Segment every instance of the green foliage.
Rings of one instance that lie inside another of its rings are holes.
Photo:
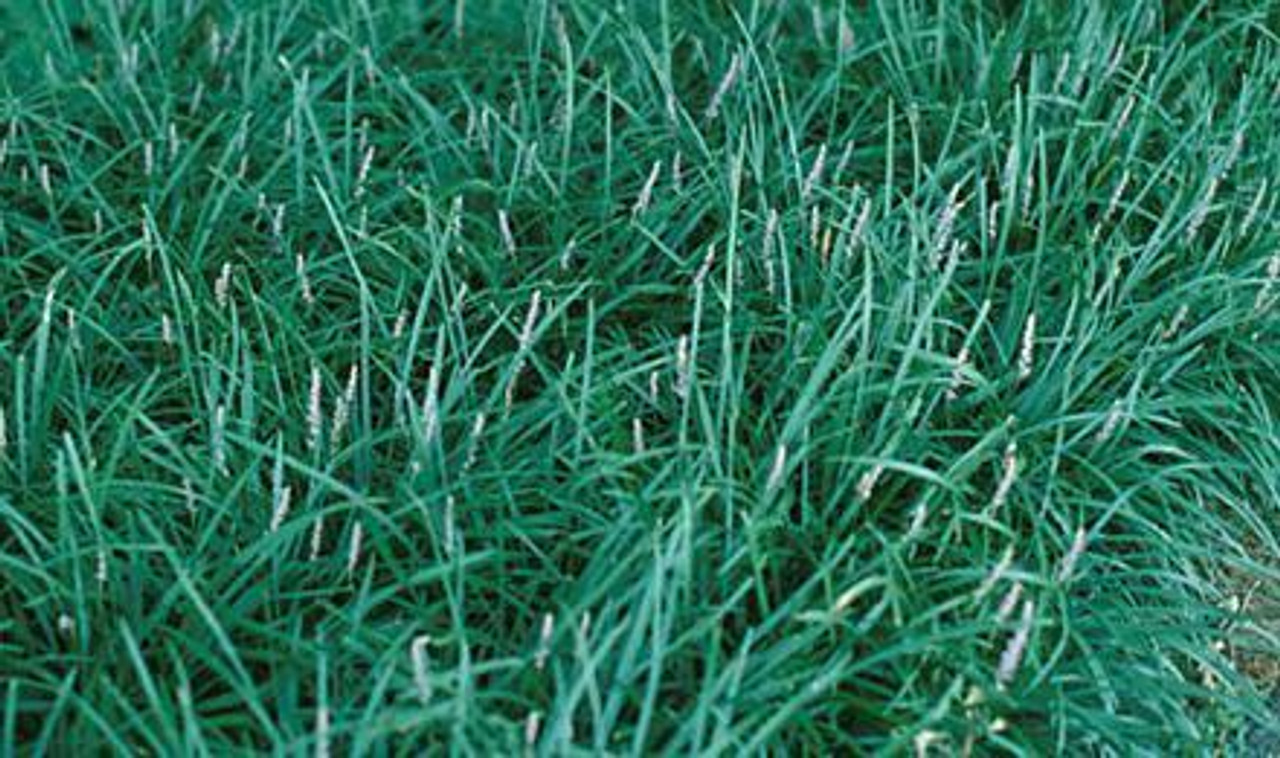
[[[1267,4],[635,1],[59,2],[0,8],[0,581],[0,753],[593,753],[1239,751],[1274,714],[1261,696],[1280,668],[1279,231],[1275,220],[1280,60]]]

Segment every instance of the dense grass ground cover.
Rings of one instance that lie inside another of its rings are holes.
[[[1280,554],[1280,233],[1276,212],[1280,141],[1280,17],[1264,3],[713,2],[708,0],[470,2],[63,0],[0,9],[0,754],[287,752],[293,754],[845,751],[900,753],[1261,751],[1276,679]]]

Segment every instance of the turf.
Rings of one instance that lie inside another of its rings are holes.
[[[1280,235],[1275,177],[1280,166],[1280,15],[1270,3],[640,1],[54,0],[0,9],[0,754],[849,754],[1239,754],[1267,749],[1280,662]]]

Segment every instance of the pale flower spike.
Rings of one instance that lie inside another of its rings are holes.
[[[717,118],[725,95],[732,89],[738,78],[742,64],[740,53],[735,53],[726,72],[722,78],[714,93],[706,110],[705,116],[709,121]]]

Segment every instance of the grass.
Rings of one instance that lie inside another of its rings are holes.
[[[0,754],[777,753],[1244,753],[1263,750],[1280,659],[1280,341],[1280,230],[1276,222],[1280,17],[1268,3],[713,2],[709,0],[115,2],[62,1],[0,7]]]

